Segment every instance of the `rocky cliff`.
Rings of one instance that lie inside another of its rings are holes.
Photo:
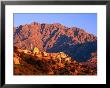
[[[76,58],[74,59],[78,61],[78,62],[82,62],[87,61],[90,59],[91,55],[92,52],[96,52],[97,50],[97,37],[92,34],[88,33],[82,29],[75,27],[68,28],[63,25],[58,23],[50,24],[42,23],[42,24],[35,22],[34,22],[30,24],[21,25],[18,27],[14,27],[14,46],[16,46],[20,48],[21,49],[26,49],[31,50],[35,47],[38,47],[40,51],[44,52],[45,51],[49,53],[54,53],[63,52],[67,54],[72,58]]]

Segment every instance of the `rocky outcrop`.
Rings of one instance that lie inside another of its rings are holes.
[[[16,47],[14,47],[14,75],[96,75],[96,70],[95,68],[85,67],[88,66],[78,62],[63,52],[55,53],[50,53],[38,51],[40,52],[38,53],[37,54],[33,52],[34,50],[33,51],[27,50],[23,50]],[[18,61],[15,61],[16,60]]]
[[[72,57],[71,53],[73,52],[72,48],[76,49],[74,51],[77,51],[77,47],[80,45],[85,46],[86,43],[90,43],[89,45],[93,47],[94,50],[92,51],[85,51],[86,54],[90,56],[90,53],[93,52],[97,51],[97,46],[96,48],[97,44],[95,42],[97,42],[97,37],[93,35],[88,33],[82,29],[76,27],[72,27],[70,28],[66,27],[63,25],[58,23],[50,24],[42,23],[42,24],[35,22],[34,22],[30,24],[21,25],[18,27],[14,27],[14,45],[22,49],[26,49],[31,50],[35,47],[38,47],[40,51],[45,51],[50,53],[51,52],[64,52],[67,54],[69,53],[69,55],[73,58],[74,58],[78,61],[83,61],[88,60],[88,57],[84,58],[85,54],[83,54],[81,58],[77,56],[80,56],[79,54],[76,54],[76,56],[74,56],[75,54],[74,52]],[[72,51],[72,52],[65,52],[66,51],[68,51],[68,49],[64,47],[69,47],[70,51]],[[94,42],[95,45],[96,46],[92,46],[91,42]],[[81,52],[82,52],[82,48],[80,49],[78,48],[79,49],[78,51]],[[87,46],[86,50],[88,48]],[[61,50],[63,51],[58,51]],[[83,60],[80,60],[81,59]]]
[[[97,52],[93,52],[91,53],[91,57],[88,61],[84,62],[81,62],[81,64],[85,66],[90,68],[92,73],[93,71],[96,75],[97,73]]]

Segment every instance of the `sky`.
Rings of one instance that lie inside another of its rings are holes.
[[[18,27],[19,25],[30,24],[33,22],[44,23],[52,24],[54,23],[58,23],[62,24],[67,27],[77,27],[83,29],[87,32],[91,33],[97,36],[97,14],[95,13],[18,13],[14,14],[14,27]]]

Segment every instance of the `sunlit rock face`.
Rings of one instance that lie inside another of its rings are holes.
[[[97,64],[95,63],[97,62],[93,62],[96,60],[92,59],[94,57],[94,58],[97,56],[92,56],[92,58],[89,61],[80,63],[75,60],[75,59],[70,57],[66,54],[63,52],[54,53],[50,53],[39,51],[39,53],[33,52],[34,50],[35,52],[37,48],[39,50],[36,46],[33,51],[23,49],[15,48],[14,51],[14,75],[95,75],[97,74],[96,69],[98,67],[93,67]],[[94,63],[96,64],[92,64]],[[93,66],[91,65],[95,65]]]
[[[36,46],[33,51],[34,54],[39,54],[40,51],[39,50]]]
[[[67,54],[72,58],[76,58],[74,59],[78,61],[78,62],[82,62],[87,61],[90,59],[91,55],[92,52],[96,52],[97,50],[97,37],[92,34],[91,34],[87,32],[83,29],[77,28],[78,27],[73,27],[69,28],[63,25],[58,23],[50,24],[42,23],[42,24],[35,22],[34,22],[30,24],[21,25],[18,27],[14,27],[14,46],[16,46],[20,48],[21,49],[27,49],[32,51],[36,46],[39,50],[40,51],[51,53],[63,52]]]
[[[72,27],[70,28],[58,23],[50,24],[42,23],[42,24],[35,22],[34,22],[30,24],[20,25],[19,27],[15,27],[13,28],[14,48],[14,61],[13,59],[14,67],[14,74],[17,75],[96,75],[97,73],[97,37],[87,32],[83,29],[78,28],[76,27]]]

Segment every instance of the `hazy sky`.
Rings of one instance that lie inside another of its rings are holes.
[[[14,14],[14,26],[16,27],[22,24],[29,24],[33,22],[46,23],[52,24],[53,23],[59,23],[64,25],[68,27],[72,27],[75,26],[79,28],[81,28],[85,30],[90,33],[97,35],[97,14],[95,13],[30,13],[32,14],[28,13],[24,13],[26,14],[20,13],[16,14],[18,13]]]

